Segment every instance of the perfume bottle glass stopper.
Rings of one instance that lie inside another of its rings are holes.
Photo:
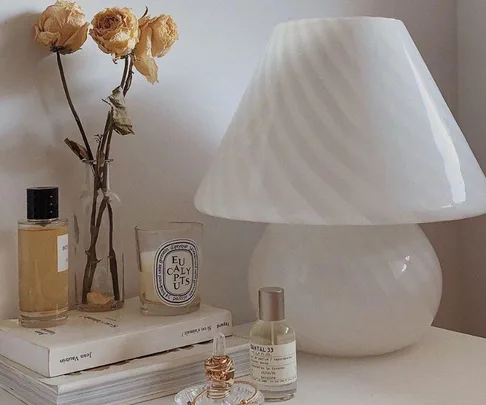
[[[226,340],[224,334],[220,333],[219,333],[214,337],[213,342],[213,357],[217,357],[226,356]]]

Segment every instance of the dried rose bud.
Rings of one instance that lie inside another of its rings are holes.
[[[162,57],[170,50],[172,46],[179,38],[177,26],[171,16],[165,15],[161,15],[156,17],[144,16],[139,20],[140,34],[140,39],[135,48],[134,55],[135,56],[134,65],[139,72],[146,77],[149,82],[153,84],[157,81],[158,75],[158,67],[154,59]]]
[[[116,7],[112,8],[108,8],[96,14],[92,21],[92,27],[90,31],[90,35],[102,51],[113,56],[113,58],[118,59],[131,53],[139,39],[139,30],[138,19],[133,13],[130,8],[121,8]]]
[[[38,23],[34,26],[35,32],[35,39],[42,44],[50,47],[51,51],[58,51],[63,54],[68,54],[79,50],[86,40],[88,31],[89,23],[85,22],[85,14],[77,3],[63,0],[58,0],[56,3],[50,6],[40,15]]]

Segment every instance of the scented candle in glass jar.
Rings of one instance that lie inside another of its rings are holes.
[[[199,287],[199,275],[201,263],[201,249],[203,230],[202,224],[191,222],[165,222],[152,227],[142,227],[138,226],[135,228],[138,264],[140,273],[140,288],[141,310],[146,315],[177,315],[186,314],[198,310],[200,306]]]

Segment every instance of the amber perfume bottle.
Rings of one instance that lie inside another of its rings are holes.
[[[67,220],[58,218],[58,187],[40,187],[27,189],[27,220],[18,221],[18,255],[19,277],[19,306],[20,312],[19,319],[21,326],[33,328],[41,328],[57,326],[65,322],[68,316],[68,225]]]

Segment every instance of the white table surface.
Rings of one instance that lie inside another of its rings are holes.
[[[356,359],[343,359],[327,358],[299,353],[299,376],[297,397],[285,404],[292,405],[486,405],[486,339],[479,338],[435,328],[431,328],[421,342],[409,348],[393,354],[379,357]],[[23,403],[12,397],[4,391],[0,390],[0,405],[23,405]],[[172,397],[150,401],[143,405],[172,405]]]

